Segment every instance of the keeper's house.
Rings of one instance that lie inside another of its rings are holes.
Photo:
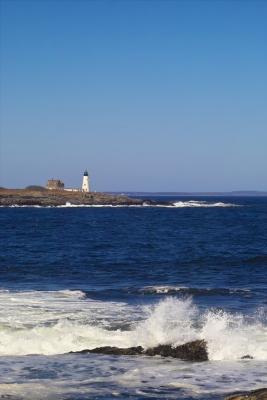
[[[47,181],[47,183],[46,188],[52,190],[64,190],[64,184],[61,180],[57,179],[51,179]]]

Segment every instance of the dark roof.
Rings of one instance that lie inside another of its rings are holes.
[[[85,169],[84,176],[88,176],[88,171],[86,170]]]

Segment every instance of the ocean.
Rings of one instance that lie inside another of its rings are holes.
[[[173,207],[76,207],[70,206],[53,208],[31,207],[0,207],[1,241],[0,268],[0,398],[36,400],[135,399],[186,399],[218,400],[235,391],[258,389],[267,385],[267,197],[222,197],[163,197],[173,203]],[[117,356],[69,353],[101,346],[127,347],[140,345],[146,348],[162,344],[179,345],[197,339],[205,339],[208,345],[209,361],[196,363],[167,358],[139,356]],[[254,359],[241,359],[248,354]]]

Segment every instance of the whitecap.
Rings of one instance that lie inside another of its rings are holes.
[[[213,310],[202,313],[190,299],[180,299],[168,297],[152,306],[138,306],[120,302],[97,301],[87,298],[83,292],[65,290],[51,292],[0,292],[0,328],[1,332],[0,347],[0,355],[11,355],[44,354],[48,355],[59,354],[102,346],[110,346],[127,347],[140,345],[146,348],[162,344],[171,344],[176,346],[195,339],[203,339],[207,341],[209,356],[210,360],[239,360],[242,356],[249,354],[256,360],[267,360],[267,327],[264,311],[249,319],[242,315]]]
[[[173,206],[177,208],[192,207],[200,208],[201,207],[205,208],[216,207],[236,207],[241,206],[236,204],[231,203],[217,202],[211,202],[203,201],[191,200],[189,201],[181,201],[175,202],[174,201]]]

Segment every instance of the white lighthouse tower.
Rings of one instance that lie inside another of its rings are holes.
[[[82,191],[85,192],[90,192],[89,179],[88,171],[86,169],[83,176],[82,187]]]

